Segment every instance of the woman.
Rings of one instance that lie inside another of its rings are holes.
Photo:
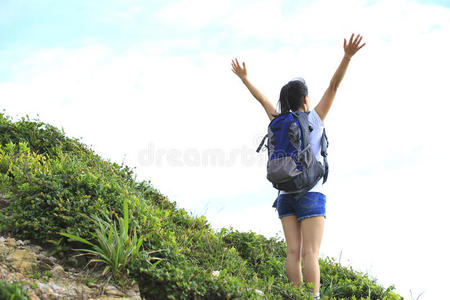
[[[283,229],[287,246],[286,272],[289,280],[298,288],[303,280],[301,269],[301,259],[303,259],[303,274],[305,282],[311,282],[314,286],[311,296],[315,299],[320,299],[320,283],[319,252],[324,226],[326,197],[322,185],[322,180],[299,200],[298,193],[281,191],[276,201],[276,206]],[[282,87],[279,101],[280,113],[295,111],[309,112],[308,120],[312,128],[310,141],[317,159],[323,163],[323,158],[320,153],[321,146],[320,141],[324,127],[323,122],[329,111],[336,94],[337,89],[354,54],[366,44],[359,45],[363,37],[358,34],[354,40],[354,34],[352,34],[348,43],[344,38],[344,56],[328,87],[319,103],[311,110],[306,83],[301,77],[295,78]],[[248,80],[245,62],[242,67],[236,58],[232,62],[232,70],[242,81],[256,99],[260,102],[271,121],[279,114],[270,101]]]

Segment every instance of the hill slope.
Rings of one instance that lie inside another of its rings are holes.
[[[124,285],[134,280],[139,283],[140,294],[149,299],[308,299],[306,286],[296,289],[291,286],[285,274],[286,245],[283,241],[249,232],[240,232],[227,227],[215,232],[204,216],[194,217],[183,209],[177,208],[176,201],[171,201],[151,185],[150,181],[137,181],[133,170],[126,166],[105,160],[78,140],[66,136],[58,129],[48,124],[26,118],[14,122],[4,114],[0,114],[0,192],[9,200],[9,205],[2,209],[0,216],[0,233],[8,233],[18,238],[31,240],[42,245],[51,246],[60,257],[69,260],[77,248],[97,249],[104,256],[96,256],[100,261],[89,265],[94,268],[108,267],[105,274],[110,274],[115,282]],[[394,286],[386,288],[379,285],[367,275],[342,266],[330,258],[320,259],[321,273],[321,294],[332,299],[403,299],[393,292]]]

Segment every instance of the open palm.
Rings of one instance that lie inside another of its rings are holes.
[[[348,45],[346,39],[344,39],[344,48],[345,54],[351,57],[352,56],[360,49],[366,44],[367,43],[365,43],[360,46],[359,45],[362,39],[362,37],[359,33],[353,41],[354,34],[351,35]]]
[[[236,57],[232,62],[231,64],[232,66],[232,70],[241,80],[247,77],[247,71],[246,66],[244,61],[243,63],[243,68],[238,61]]]

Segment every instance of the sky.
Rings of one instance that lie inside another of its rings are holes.
[[[283,1],[279,0],[227,1],[188,0],[174,1],[111,0],[107,1],[0,0],[0,109],[15,119],[28,115],[61,128],[70,136],[79,138],[105,158],[132,166],[140,180],[148,180],[164,194],[194,215],[206,215],[213,228],[229,227],[284,239],[281,224],[272,204],[277,192],[266,179],[267,152],[256,154],[255,149],[267,130],[268,119],[263,109],[231,70],[231,58],[246,62],[249,79],[276,105],[281,87],[293,77],[302,76],[306,80],[313,106],[319,101],[343,55],[343,41],[353,33],[361,33],[366,44],[352,59],[325,124],[330,141],[329,152],[330,173],[325,189],[327,196],[327,215],[320,256],[328,256],[369,275],[385,287],[393,284],[404,299],[427,299],[442,299],[448,277],[450,245],[448,236],[450,199],[447,192],[448,147],[449,73],[450,1],[362,0]]]

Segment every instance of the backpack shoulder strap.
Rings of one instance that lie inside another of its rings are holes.
[[[310,129],[308,118],[308,113],[306,112],[301,112],[295,111],[297,112],[293,112],[293,114],[299,121],[302,137],[303,148],[306,148],[310,143],[310,132],[309,127]]]
[[[309,128],[310,128],[309,124],[308,117],[309,112],[295,112],[294,114],[298,119],[301,126],[303,142],[304,147],[311,143],[310,142]],[[329,144],[325,129],[326,128],[324,128],[321,140],[321,155],[322,155],[324,159],[324,163],[325,173],[323,177],[323,182],[324,184],[327,180],[329,167],[327,157],[327,149]]]
[[[325,128],[324,127],[321,141],[321,155],[325,157],[327,156],[327,149],[329,144],[328,139]]]
[[[323,157],[324,161],[325,173],[323,177],[323,182],[324,184],[327,180],[329,167],[327,157],[327,149],[329,144],[325,129],[324,127],[321,141],[321,154]]]

